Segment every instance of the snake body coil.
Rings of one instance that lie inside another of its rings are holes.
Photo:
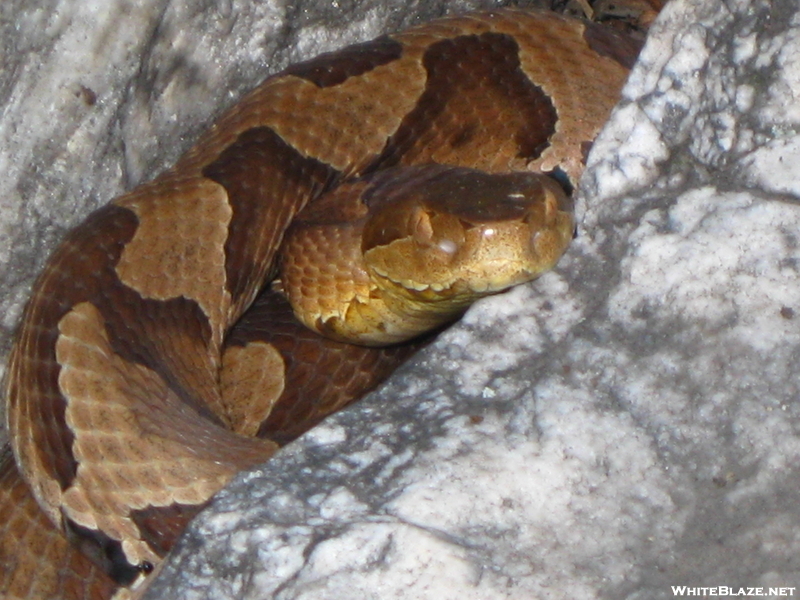
[[[372,386],[409,352],[403,347],[365,348],[323,339],[289,322],[284,294],[304,324],[336,339],[378,345],[405,340],[455,317],[475,298],[530,279],[554,264],[573,232],[563,181],[577,182],[588,147],[607,118],[637,51],[636,44],[601,27],[547,13],[501,11],[440,20],[298,64],[270,78],[225,114],[172,169],[93,213],[60,244],[36,283],[13,348],[5,387],[13,452],[0,465],[0,598],[106,598],[160,562],[185,524],[236,472],[265,460],[277,447]],[[320,232],[329,224],[344,225],[327,238]],[[316,250],[323,263],[306,258]],[[331,375],[321,383],[314,372]]]

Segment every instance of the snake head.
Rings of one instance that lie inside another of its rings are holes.
[[[336,190],[311,208],[286,239],[281,285],[299,319],[312,329],[337,340],[368,345],[385,345],[405,341],[456,319],[474,300],[533,279],[554,265],[571,240],[573,231],[572,204],[562,188],[549,176],[529,173],[490,174],[466,168],[431,165],[387,169]]]
[[[406,168],[409,173],[389,192],[381,184],[372,189],[367,199],[371,211],[362,235],[362,248],[365,268],[381,288],[390,293],[431,304],[439,303],[443,310],[459,310],[478,298],[533,279],[553,266],[569,244],[573,231],[572,203],[559,185],[548,176],[530,173],[489,174],[471,169],[436,166]]]

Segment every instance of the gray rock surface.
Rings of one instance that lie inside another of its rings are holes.
[[[800,153],[800,7],[791,0],[678,0],[662,13],[609,127],[597,143],[582,189],[580,235],[557,270],[531,285],[481,303],[379,392],[310,433],[260,469],[240,476],[191,527],[148,598],[411,599],[653,599],[677,597],[671,586],[724,586],[800,588],[799,409],[794,365],[800,355],[800,216],[797,160]],[[105,41],[95,41],[67,66],[47,66],[73,23],[94,5],[60,2],[74,12],[29,9],[18,21],[39,61],[14,55],[0,85],[0,154],[3,172],[1,256],[5,326],[12,327],[27,284],[55,238],[90,208],[170,162],[220,103],[227,104],[265,63],[279,67],[296,57],[371,36],[402,21],[395,10],[372,3],[304,10],[275,4],[192,11],[187,3],[114,3],[122,15]],[[120,82],[93,65],[119,55]],[[221,51],[209,49],[222,31],[244,36]],[[12,116],[24,103],[36,116]],[[81,86],[92,89],[98,98],[92,106]],[[215,58],[200,68],[200,51]],[[351,8],[357,16],[336,20]]]

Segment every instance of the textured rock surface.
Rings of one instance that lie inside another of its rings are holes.
[[[584,181],[581,234],[558,269],[534,285],[482,303],[380,392],[301,439],[260,470],[241,476],[194,525],[151,592],[151,598],[410,599],[673,599],[672,586],[800,586],[799,408],[794,364],[800,354],[799,158],[800,16],[794,1],[675,2],[663,13]],[[31,276],[60,232],[89,209],[173,159],[216,107],[253,83],[264,62],[277,67],[300,56],[378,33],[413,18],[415,2],[406,16],[373,2],[326,8],[227,5],[205,12],[182,3],[139,3],[137,10],[121,2],[108,9],[118,20],[109,39],[87,41],[86,55],[47,67],[73,21],[94,5],[71,12],[23,11],[22,26],[41,37],[21,36],[41,58],[19,56],[0,86],[0,102],[9,107],[0,123],[0,163],[4,172],[0,245],[5,327],[12,327]],[[221,49],[213,44],[230,31],[241,37]],[[116,66],[105,78],[95,64],[107,60]]]

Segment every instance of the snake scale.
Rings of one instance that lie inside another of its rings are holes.
[[[280,446],[377,384],[415,348],[400,343],[454,319],[475,299],[532,278],[554,264],[573,234],[568,195],[582,170],[587,150],[612,108],[639,48],[636,42],[607,28],[545,12],[501,10],[435,21],[295,65],[270,78],[223,115],[173,168],[93,213],[60,243],[36,283],[13,346],[5,387],[12,451],[3,453],[0,470],[0,598],[123,599],[164,558],[187,521],[238,471],[263,461]]]

